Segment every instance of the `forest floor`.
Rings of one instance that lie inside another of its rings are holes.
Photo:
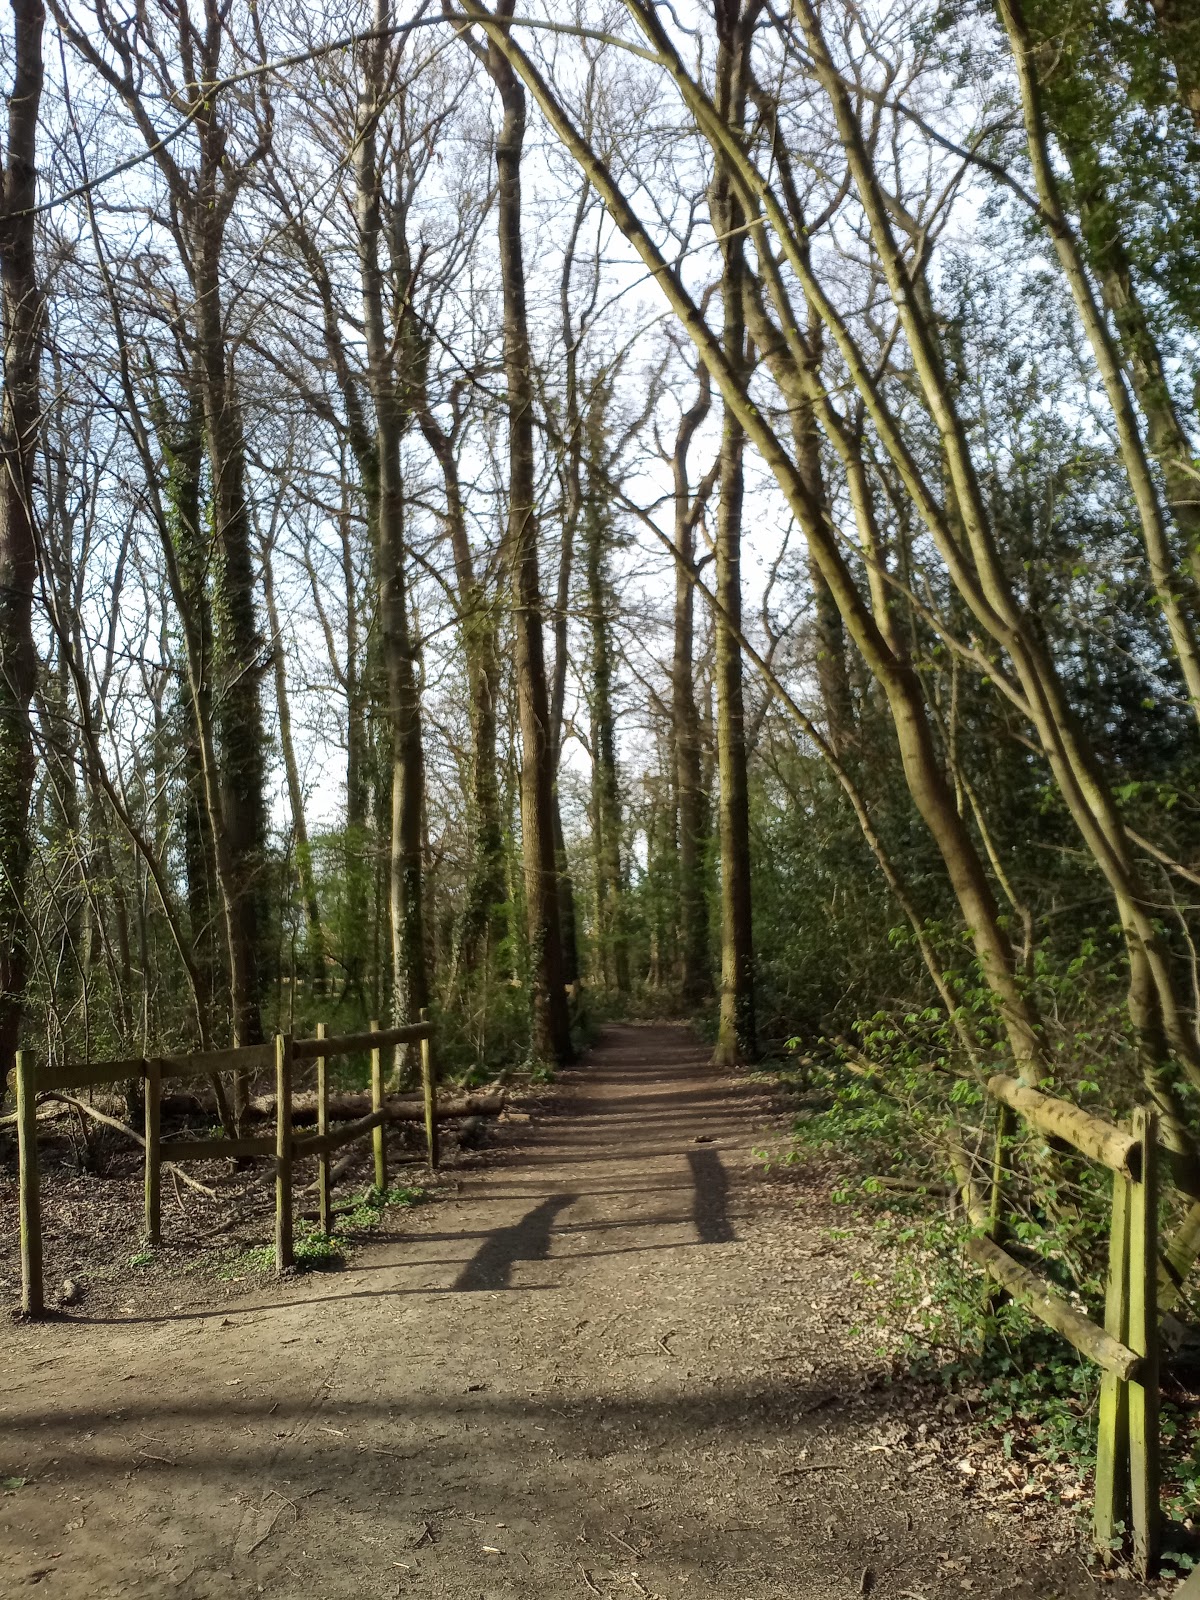
[[[52,1322],[5,1329],[0,1407],[0,1595],[125,1596],[493,1600],[800,1600],[1131,1597],[1146,1592],[1122,1578],[1100,1584],[1085,1568],[1075,1512],[1017,1483],[995,1444],[974,1434],[960,1408],[896,1374],[895,1343],[877,1328],[879,1263],[867,1228],[847,1227],[817,1173],[785,1182],[765,1178],[752,1150],[783,1135],[768,1085],[712,1072],[691,1033],[669,1025],[610,1027],[579,1069],[561,1075],[549,1113],[501,1135],[509,1142],[446,1177],[440,1203],[395,1213],[344,1270],[263,1284],[216,1304],[192,1284],[193,1304],[148,1302],[135,1286],[73,1306]]]

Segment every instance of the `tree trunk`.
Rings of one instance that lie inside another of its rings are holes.
[[[707,1000],[712,988],[705,862],[710,825],[708,793],[703,780],[701,760],[702,742],[694,679],[695,597],[695,527],[713,478],[692,498],[688,475],[688,453],[691,440],[711,408],[711,391],[706,369],[700,368],[700,392],[695,403],[683,414],[677,432],[672,461],[674,488],[674,539],[676,554],[672,674],[672,734],[675,776],[679,891],[678,929],[681,1002],[689,1010]]]
[[[583,501],[583,430],[579,399],[578,363],[581,334],[576,334],[571,306],[571,277],[579,235],[586,212],[590,188],[585,182],[581,190],[560,274],[560,312],[564,348],[565,456],[564,500],[553,624],[554,663],[551,687],[550,721],[553,785],[553,825],[563,959],[563,983],[577,987],[581,976],[574,888],[565,843],[558,781],[562,747],[568,655],[568,628],[575,542]]]
[[[312,995],[323,995],[325,988],[325,948],[311,851],[305,817],[304,799],[293,740],[285,655],[275,595],[271,550],[265,540],[262,547],[263,586],[275,683],[279,736],[292,819],[297,878],[307,926],[307,953]]]
[[[412,417],[409,364],[420,360],[411,312],[406,306],[398,315],[399,338],[393,340],[384,309],[385,276],[379,247],[384,224],[377,147],[378,122],[385,100],[386,41],[382,37],[364,46],[364,87],[360,105],[356,155],[356,208],[368,377],[375,416],[375,527],[378,569],[380,630],[387,686],[391,760],[389,904],[392,939],[392,1014],[397,1023],[415,1019],[429,998],[423,919],[422,811],[424,772],[418,677],[408,611],[401,444]],[[375,0],[374,24],[381,34],[390,25],[390,0]],[[392,277],[407,285],[411,270],[407,261],[392,259]],[[404,253],[402,226],[391,229],[393,255]]]
[[[454,437],[440,426],[430,410],[427,393],[418,399],[421,430],[441,466],[446,497],[446,520],[457,585],[460,628],[468,680],[471,738],[472,851],[463,912],[453,962],[457,974],[474,971],[482,953],[486,971],[494,971],[497,951],[506,931],[504,851],[497,764],[497,701],[500,665],[495,616],[484,583],[478,578],[468,536]]]
[[[847,666],[845,630],[840,612],[818,563],[810,557],[808,570],[813,592],[817,678],[824,710],[830,746],[836,756],[842,757],[855,738],[854,708]],[[820,439],[811,402],[802,401],[792,411],[792,426],[798,468],[813,498],[824,503],[826,497],[820,451]],[[819,359],[819,329],[810,323],[809,337],[815,347],[814,359]],[[891,597],[884,595],[885,613]]]
[[[264,735],[259,684],[263,648],[256,614],[249,511],[245,496],[245,459],[240,413],[227,360],[221,305],[220,264],[224,213],[208,189],[216,184],[216,162],[204,174],[196,197],[193,263],[198,316],[197,353],[211,483],[211,522],[216,553],[214,612],[215,659],[213,716],[218,752],[221,823],[228,856],[228,878],[222,885],[229,956],[233,1042],[239,1046],[262,1042],[261,998],[267,981],[263,958],[267,917],[264,878],[266,832]]]
[[[717,724],[721,885],[721,1003],[714,1063],[727,1066],[757,1055],[750,866],[748,785],[742,677],[740,547],[744,488],[745,430],[730,407],[724,407],[716,548],[717,595],[721,610],[716,620]],[[724,322],[723,345],[727,361],[744,388],[750,375],[743,307],[743,214],[733,195],[724,163],[719,163],[712,196],[713,217],[723,241],[721,290]],[[745,42],[738,0],[718,0],[718,105],[722,115],[740,128],[745,102],[744,63]]]
[[[485,61],[502,100],[503,120],[496,146],[498,186],[500,264],[504,306],[504,345],[510,460],[508,523],[505,538],[505,555],[512,591],[516,684],[522,751],[520,783],[522,834],[533,1014],[532,1048],[536,1056],[564,1063],[573,1057],[564,980],[554,820],[553,755],[544,653],[536,520],[532,377],[522,248],[520,167],[526,121],[525,94],[504,56],[490,40]],[[499,14],[511,16],[512,0],[505,0]]]
[[[343,925],[339,942],[345,974],[344,997],[355,996],[363,1008],[368,1010],[363,985],[367,959],[366,935],[369,924],[369,906],[371,878],[369,809],[367,695],[359,629],[359,595],[348,507],[344,507],[339,522],[343,579],[346,599],[345,686],[347,705]]]
[[[717,592],[722,611],[716,622],[717,731],[721,881],[721,1007],[714,1063],[724,1065],[755,1059],[757,1051],[755,1021],[747,766],[745,741],[741,650],[736,631],[741,624],[740,548],[744,436],[736,418],[727,409],[723,429],[717,537]]]
[[[42,41],[44,13],[40,0],[13,0],[14,70],[9,105],[7,158],[0,201],[0,316],[4,345],[4,386],[0,412],[0,1075],[6,1074],[19,1041],[27,967],[24,899],[30,851],[29,818],[34,769],[30,706],[38,672],[32,618],[37,561],[33,515],[37,440],[41,417],[39,371],[43,305],[35,262],[36,138],[43,79]]]
[[[611,535],[603,499],[603,483],[590,480],[583,517],[587,606],[591,648],[589,702],[591,728],[593,836],[594,840],[597,954],[604,985],[621,996],[629,993],[629,966],[624,904],[624,884],[621,857],[621,801],[616,755],[615,717],[612,698],[613,661],[610,631],[611,591],[607,576],[607,550]],[[589,416],[589,446],[594,458],[603,452],[602,414]]]

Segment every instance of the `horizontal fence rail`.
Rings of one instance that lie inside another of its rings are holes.
[[[221,1050],[74,1064],[38,1062],[31,1052],[17,1052],[15,1067],[23,1313],[32,1318],[44,1314],[43,1264],[36,1106],[37,1095],[143,1080],[144,1089],[144,1222],[147,1243],[161,1243],[161,1177],[163,1165],[210,1160],[273,1159],[275,1183],[275,1260],[277,1273],[294,1266],[293,1213],[293,1168],[295,1160],[316,1155],[320,1227],[328,1235],[332,1226],[332,1152],[369,1136],[373,1143],[375,1185],[383,1193],[387,1188],[386,1125],[392,1121],[423,1121],[429,1167],[434,1171],[440,1160],[438,1088],[433,1056],[434,1025],[423,1017],[415,1024],[328,1037],[319,1023],[315,1038],[296,1040],[281,1034],[266,1043]],[[274,1130],[272,1135],[162,1139],[162,1080],[233,1072],[249,1074],[273,1070],[275,1083]],[[328,1063],[334,1058],[370,1053],[372,1109],[367,1115],[330,1125]],[[409,1043],[420,1045],[421,1096],[386,1102],[382,1066],[382,1052]],[[315,1062],[317,1131],[297,1132],[292,1113],[295,1063]]]

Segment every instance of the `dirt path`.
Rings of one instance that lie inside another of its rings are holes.
[[[1035,1523],[992,1511],[925,1439],[898,1391],[870,1384],[848,1329],[857,1316],[854,1256],[788,1196],[766,1204],[748,1169],[762,1093],[709,1072],[690,1034],[667,1026],[611,1028],[583,1068],[565,1078],[562,1109],[464,1181],[458,1198],[405,1217],[405,1231],[338,1274],[307,1277],[213,1311],[66,1321],[6,1334],[0,1473],[28,1480],[0,1498],[0,1593],[63,1596],[283,1597],[308,1600],[424,1596],[471,1600],[657,1596],[667,1600],[851,1600],[860,1593],[928,1600],[967,1594],[1065,1600],[1098,1592],[1072,1553],[1048,1551]]]

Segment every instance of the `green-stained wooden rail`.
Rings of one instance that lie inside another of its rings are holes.
[[[1142,1146],[1133,1135],[1064,1101],[1054,1098],[1004,1075],[995,1075],[989,1080],[988,1091],[993,1097],[1016,1112],[1046,1135],[1063,1140],[1082,1154],[1103,1164],[1126,1178],[1137,1180]]]
[[[1160,1539],[1158,1386],[1159,1382],[1159,1281],[1158,1210],[1160,1165],[1184,1177],[1183,1192],[1194,1194],[1195,1158],[1175,1130],[1162,1130],[1157,1112],[1139,1107],[1128,1131],[1004,1075],[993,1076],[987,1092],[998,1102],[997,1142],[986,1227],[969,1238],[966,1253],[1012,1297],[1101,1368],[1093,1531],[1096,1549],[1106,1563],[1113,1563],[1123,1527],[1131,1527],[1134,1567],[1144,1580],[1155,1570]],[[1100,1326],[1071,1304],[1062,1293],[1003,1249],[1006,1189],[1003,1148],[1012,1134],[1014,1113],[1047,1136],[1108,1167],[1114,1175],[1104,1325]]]
[[[382,1051],[407,1043],[420,1044],[421,1094],[419,1112],[405,1115],[424,1122],[430,1170],[439,1163],[437,1083],[433,1050],[433,1024],[423,1015],[418,1023],[327,1038],[321,1025],[315,1038],[298,1040],[282,1034],[263,1044],[217,1051],[129,1058],[93,1063],[38,1063],[31,1052],[18,1052],[14,1061],[19,1158],[19,1199],[23,1313],[33,1319],[44,1314],[44,1295],[36,1104],[37,1094],[97,1087],[141,1078],[144,1083],[144,1231],[148,1244],[161,1243],[161,1174],[164,1163],[219,1159],[274,1158],[276,1192],[275,1239],[276,1270],[282,1272],[294,1265],[292,1173],[296,1158],[317,1154],[321,1227],[328,1233],[332,1221],[330,1152],[363,1137],[372,1137],[376,1182],[381,1191],[387,1187],[386,1124],[398,1116],[383,1100]],[[164,1141],[160,1133],[163,1079],[231,1072],[262,1072],[275,1072],[275,1135]],[[341,1125],[330,1126],[328,1063],[333,1058],[367,1052],[372,1056],[372,1110],[369,1115]],[[291,1112],[295,1063],[316,1062],[317,1133],[297,1134]]]

